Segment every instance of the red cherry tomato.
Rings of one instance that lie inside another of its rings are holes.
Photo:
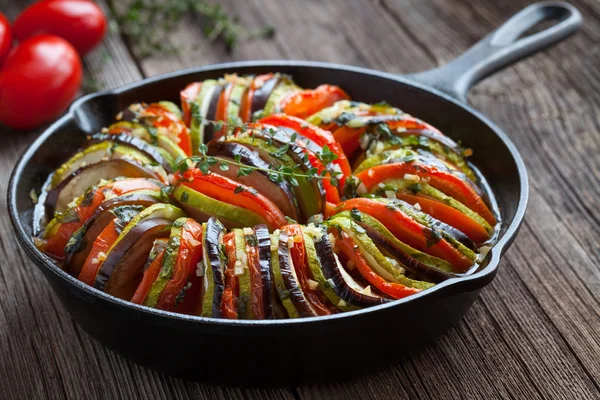
[[[1,66],[4,60],[11,48],[13,39],[12,36],[12,31],[10,26],[10,22],[8,20],[4,15],[5,14],[0,13],[0,64]]]
[[[97,4],[88,0],[47,0],[37,2],[23,11],[15,21],[13,29],[16,38],[21,41],[40,33],[49,33],[63,38],[71,43],[82,56],[86,54],[101,42],[105,34],[107,25],[106,18]]]
[[[16,129],[28,129],[53,120],[68,106],[78,92],[82,77],[82,65],[79,57],[73,46],[63,39],[52,35],[42,34],[28,39],[20,44],[10,52],[0,72],[0,122]]]

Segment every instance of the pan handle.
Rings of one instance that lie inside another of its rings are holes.
[[[515,15],[494,31],[485,37],[460,56],[447,64],[434,69],[406,76],[407,78],[434,88],[443,92],[463,102],[467,101],[468,92],[475,84],[503,68],[517,61],[527,57],[562,40],[579,29],[582,23],[582,17],[579,11],[573,6],[564,2],[541,2],[530,5]],[[549,21],[560,21],[555,24],[536,33],[522,37],[520,36],[540,23]]]

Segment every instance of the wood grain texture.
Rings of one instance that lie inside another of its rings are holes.
[[[500,125],[510,136],[524,156],[530,175],[531,197],[526,219],[518,238],[502,262],[498,277],[484,292],[463,320],[452,330],[429,347],[380,372],[351,381],[276,390],[246,390],[214,387],[165,377],[131,363],[103,348],[72,322],[37,269],[29,262],[10,234],[12,229],[5,212],[0,216],[0,338],[0,399],[35,398],[219,398],[446,399],[450,398],[519,399],[600,399],[600,193],[600,26],[600,3],[595,0],[574,0],[586,20],[583,31],[566,42],[515,65],[480,84],[469,97],[472,104]],[[473,2],[466,0],[425,0],[241,1],[226,0],[224,6],[239,16],[242,23],[252,29],[270,23],[278,30],[275,39],[246,42],[231,54],[204,39],[197,18],[185,18],[167,41],[184,49],[180,54],[137,60],[117,32],[111,33],[102,46],[85,60],[86,73],[101,87],[113,87],[145,76],[222,61],[253,59],[306,59],[358,65],[398,73],[409,73],[437,66],[449,61],[530,2],[522,0]],[[15,135],[4,129],[5,144],[0,150],[0,206],[5,208],[8,177],[18,155],[35,136],[35,132]],[[0,0],[1,10],[13,19],[23,4],[14,0]]]

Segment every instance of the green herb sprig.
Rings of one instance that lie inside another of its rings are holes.
[[[200,16],[203,27],[203,33],[210,43],[219,39],[224,42],[227,51],[232,51],[240,41],[263,37],[273,37],[275,32],[273,26],[267,26],[254,30],[248,29],[239,24],[237,18],[226,11],[220,3],[210,3],[205,0],[132,0],[124,6],[113,0],[110,4],[111,12],[115,16],[117,24],[134,46],[139,56],[146,57],[158,53],[175,53],[179,50],[165,41],[166,33],[170,32],[180,24],[182,19],[190,15]]]
[[[261,172],[266,174],[272,182],[278,182],[287,181],[294,186],[299,186],[298,179],[308,179],[329,180],[331,185],[335,186],[339,184],[338,178],[341,172],[324,170],[319,173],[317,167],[312,167],[305,171],[299,170],[298,166],[294,168],[288,166],[271,164],[266,168],[251,166],[243,163],[240,155],[235,155],[233,159],[216,156],[208,155],[208,146],[202,142],[199,147],[199,154],[184,158],[177,158],[177,170],[182,173],[194,166],[204,174],[208,174],[212,166],[218,165],[220,170],[227,171],[232,166],[238,166],[237,177],[247,176],[254,172]],[[232,122],[228,123],[203,119],[205,123],[212,124],[217,131],[225,126],[234,131],[239,129],[243,132],[249,132],[262,135],[268,144],[272,144],[273,137],[278,133],[274,128],[263,129],[245,124],[239,125]],[[325,144],[320,152],[314,154],[324,165],[328,165],[339,157]],[[280,146],[271,155],[276,158],[281,158],[288,152],[291,144],[296,144],[297,134],[293,133],[289,138],[288,142]],[[308,161],[308,154],[304,153],[304,161]]]

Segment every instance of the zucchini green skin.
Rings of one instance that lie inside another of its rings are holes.
[[[218,84],[217,80],[207,80],[202,82],[201,88],[192,106],[192,116],[190,124],[190,133],[192,141],[193,154],[200,154],[200,145],[204,143],[204,132],[208,110],[212,96]]]
[[[174,268],[180,248],[181,240],[181,235],[183,230],[181,224],[174,223],[171,229],[171,233],[166,248],[165,254],[161,265],[161,269],[156,279],[151,286],[145,299],[144,300],[144,305],[150,307],[155,307],[161,294],[169,281],[171,280]],[[181,221],[179,219],[174,222]]]
[[[241,260],[237,260],[242,262],[243,269],[243,273],[238,276],[239,289],[238,304],[238,318],[243,319],[255,319],[255,317],[250,302],[252,297],[251,290],[251,282],[250,273],[246,260],[246,264]],[[236,253],[236,259],[239,253],[246,255],[246,242],[245,235],[242,229],[233,229],[234,234]]]
[[[445,273],[452,273],[453,269],[451,264],[445,260],[430,255],[413,248],[398,239],[378,220],[365,213],[361,213],[361,221],[360,225],[367,225],[373,229],[400,248],[410,256],[414,258],[419,262],[426,264],[427,268],[439,270]],[[344,211],[336,215],[342,216],[347,218],[351,218],[350,211]]]
[[[173,192],[173,197],[186,212],[199,221],[207,221],[211,215],[223,220],[226,225],[230,227],[238,227],[251,226],[265,222],[260,216],[253,212],[244,208],[232,205],[212,198],[183,185],[178,185]]]
[[[432,222],[433,218],[427,214],[417,210],[409,204],[401,200],[393,199],[383,199],[384,198],[378,200],[388,205],[389,204],[399,208],[403,212],[415,220],[422,225],[438,232],[439,234],[462,254],[473,262],[478,258],[475,252],[467,247],[450,234],[444,230],[436,228]]]
[[[360,248],[362,255],[370,264],[377,263],[393,280],[406,286],[423,290],[431,288],[434,284],[427,282],[411,279],[407,277],[385,256],[381,252],[375,244],[369,237],[361,226],[351,219],[343,216],[338,215],[326,221],[329,227],[335,227],[342,230],[351,237]],[[385,280],[390,280],[389,277],[382,276]]]
[[[495,229],[482,217],[459,201],[426,183],[419,183],[417,186],[414,182],[403,179],[384,181],[383,187],[376,188],[371,192],[379,196],[384,197],[385,191],[402,191],[406,190],[412,193],[421,193],[439,201],[451,207],[464,214],[468,217],[472,219],[484,228],[487,233],[491,236]]]

